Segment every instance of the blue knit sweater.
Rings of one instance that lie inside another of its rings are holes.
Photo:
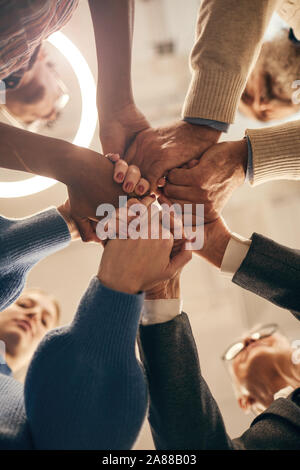
[[[111,290],[104,286],[94,277],[81,301],[74,319],[70,325],[52,330],[42,341],[35,354],[28,371],[24,387],[12,377],[0,371],[0,449],[130,449],[135,441],[144,419],[147,405],[147,392],[144,377],[135,355],[135,341],[144,294],[131,295]],[[13,220],[0,217],[0,310],[4,309],[16,299],[24,286],[26,274],[41,259],[66,246],[71,241],[67,226],[55,208],[25,219]]]

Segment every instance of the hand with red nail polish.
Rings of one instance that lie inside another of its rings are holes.
[[[141,177],[141,173],[138,167],[134,165],[128,165],[125,161],[120,158],[119,154],[107,154],[106,157],[115,164],[113,178],[116,183],[122,184],[122,188],[125,193],[129,194],[134,192],[138,196],[142,196],[146,194],[149,190],[150,186],[149,182],[145,179]]]

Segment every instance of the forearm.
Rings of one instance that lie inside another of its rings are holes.
[[[67,246],[70,241],[70,235],[67,224],[61,215],[53,208],[23,219],[7,219],[0,216],[0,263],[1,267],[0,278],[0,310],[4,309],[10,305],[20,294],[24,286],[27,273],[36,263],[55,252]]]
[[[131,55],[133,31],[134,13],[134,0],[111,0],[107,1],[89,0],[89,4],[94,27],[98,65],[98,104],[99,116],[110,114],[133,102],[133,97],[131,81]]]
[[[246,0],[202,0],[197,23],[197,39],[191,54],[192,79],[183,109],[183,117],[197,117],[216,120],[227,123],[233,122],[235,114],[241,94],[245,86],[248,75],[259,53],[263,36],[271,17],[277,5],[278,0],[254,0],[250,2]]]
[[[300,254],[299,250],[290,249],[260,235],[253,233],[252,238],[251,245],[245,257],[233,278],[233,282],[246,289],[285,309],[291,310],[294,315],[299,319],[300,317],[300,296],[299,292],[300,274]]]
[[[85,148],[74,145],[66,141],[47,137],[22,130],[4,124],[0,124],[0,167],[14,170],[25,171],[31,173],[56,179],[61,182],[74,189],[79,194],[80,191],[85,193],[82,197],[82,200],[87,199],[86,194],[91,193],[95,193],[95,175],[98,175],[99,185],[97,189],[97,206],[102,203],[110,203],[116,206],[118,205],[118,197],[124,193],[119,185],[113,181],[113,164],[101,154]],[[96,216],[96,206],[94,214],[84,214],[87,216]]]
[[[200,450],[213,449],[227,449],[232,446],[226,433],[220,412],[201,374],[197,350],[187,315],[183,313],[167,323],[140,327],[139,345],[142,360],[145,368],[149,386],[150,398],[150,409],[149,420],[156,448],[165,450],[184,449],[196,449]]]
[[[70,168],[70,160],[69,156],[72,145],[65,141],[58,139],[51,138],[36,134],[1,123],[0,124],[0,167],[15,170],[23,171],[31,173],[56,179],[62,182],[68,181],[68,168]]]
[[[27,376],[25,387],[25,400],[26,410],[36,449],[56,449],[87,450],[112,449],[117,450],[130,449],[134,443],[145,417],[147,402],[147,392],[144,377],[135,355],[135,341],[143,299],[143,295],[131,295],[113,291],[102,286],[95,277],[82,299],[72,325],[52,332],[43,340],[34,357]]]

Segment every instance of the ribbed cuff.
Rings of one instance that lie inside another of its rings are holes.
[[[182,114],[182,118],[189,117],[209,119],[219,121],[226,123],[233,123],[240,97],[245,86],[246,79],[239,75],[227,73],[223,70],[214,69],[210,70],[206,68],[201,70],[194,72],[184,104]]]
[[[229,124],[218,121],[208,119],[189,117],[185,117],[183,120],[192,124],[204,126],[213,127],[212,128],[221,132],[228,132],[229,126]]]
[[[19,266],[22,265],[26,269],[30,269],[35,263],[49,255],[63,248],[68,245],[71,239],[67,224],[59,213],[56,208],[51,208],[45,211],[26,218],[13,220],[7,218],[7,226],[5,229],[5,239],[3,242],[9,261],[9,270],[13,267],[15,263]]]
[[[249,138],[251,143],[253,159],[253,174],[250,183],[254,186],[272,180],[286,179],[291,180],[296,180],[300,179],[300,121],[293,121],[282,125],[259,129],[247,129],[246,134]]]
[[[137,331],[144,300],[144,294],[142,293],[135,295],[128,294],[110,289],[104,286],[96,276],[91,281],[88,288],[80,302],[72,327],[75,335],[80,339],[81,347],[85,349],[85,353],[93,360],[99,361],[99,359],[113,363],[123,361],[125,365],[132,362],[132,354],[134,351]]]

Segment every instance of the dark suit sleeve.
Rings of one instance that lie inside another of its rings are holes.
[[[255,232],[252,236],[252,242],[246,257],[233,278],[234,283],[268,300],[276,305],[292,311],[296,318],[300,320],[300,250],[290,249],[256,233]]]
[[[187,315],[183,313],[173,320],[165,323],[148,326],[140,326],[139,347],[148,382],[150,397],[149,421],[154,441],[157,449],[166,450],[224,450],[278,450],[282,449],[291,450],[300,450],[300,388],[296,389],[288,398],[281,398],[274,401],[268,409],[255,418],[251,425],[240,438],[231,440],[227,435],[220,411],[206,383],[201,374],[197,351]]]
[[[206,383],[201,374],[197,351],[187,314],[183,313],[170,322],[146,326],[140,326],[139,343],[140,353],[147,377],[150,395],[150,401],[149,420],[154,441],[157,449],[167,450],[206,449],[232,449],[232,444],[226,432],[221,414],[215,401]]]

